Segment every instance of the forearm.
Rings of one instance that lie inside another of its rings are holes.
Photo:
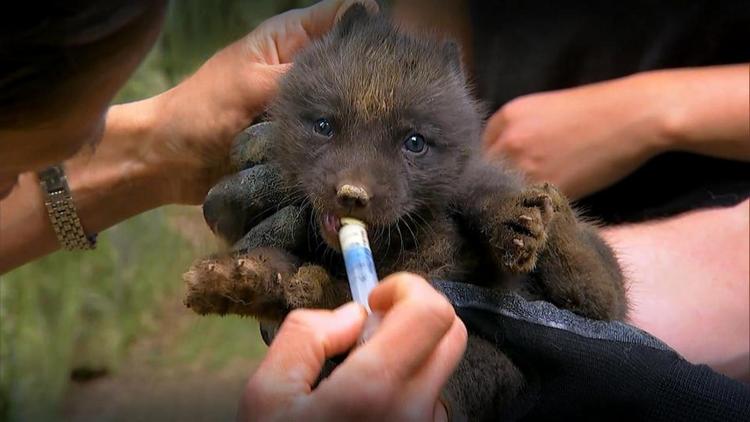
[[[159,172],[154,168],[155,162],[149,162],[149,153],[151,138],[151,113],[147,102],[112,107],[108,116],[105,132],[101,143],[93,150],[84,150],[64,164],[76,209],[87,234],[97,233],[121,221],[169,202],[166,193],[164,180],[159,180]],[[57,250],[60,246],[50,222],[36,175],[28,173],[20,177],[19,183],[9,197],[0,202],[0,274],[37,258]]]
[[[627,270],[628,287],[627,292],[631,308],[629,315],[631,323],[660,338],[693,363],[706,363],[716,370],[734,378],[750,380],[750,325],[748,292],[750,275],[748,241],[750,234],[749,199],[735,206],[695,211],[663,220],[611,227],[602,230],[602,235],[616,251],[622,266]]]
[[[657,71],[643,73],[635,76],[648,86],[652,87],[655,94],[661,93],[650,100],[662,108],[662,142],[661,146],[663,150],[678,150],[736,160],[750,160],[750,67],[746,64]]]

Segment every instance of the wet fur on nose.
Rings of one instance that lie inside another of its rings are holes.
[[[352,206],[365,207],[369,203],[370,195],[364,187],[350,184],[343,184],[338,187],[336,196],[338,201],[343,205],[348,206]]]

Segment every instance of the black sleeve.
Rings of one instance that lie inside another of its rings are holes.
[[[620,322],[593,321],[556,308],[547,302],[529,302],[515,294],[501,294],[474,286],[457,283],[434,283],[453,303],[469,331],[491,341],[511,358],[524,374],[527,384],[522,393],[505,414],[506,420],[629,420],[669,421],[678,420],[723,421],[750,421],[750,386],[717,373],[704,365],[693,365],[657,339],[636,328]]]

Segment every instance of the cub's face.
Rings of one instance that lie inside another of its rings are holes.
[[[469,152],[478,142],[481,121],[465,85],[456,47],[449,43],[413,39],[398,33],[384,18],[368,16],[363,7],[354,6],[344,16],[334,31],[298,56],[293,67],[282,80],[278,96],[271,109],[271,118],[276,124],[276,141],[272,154],[288,183],[296,188],[311,204],[322,235],[329,245],[337,249],[338,218],[349,216],[364,220],[375,237],[403,223],[410,226],[423,225],[425,211],[443,208],[453,196],[453,187]]]

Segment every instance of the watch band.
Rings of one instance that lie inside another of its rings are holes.
[[[61,165],[55,165],[37,173],[44,196],[44,200],[52,226],[62,247],[67,250],[90,250],[95,248],[97,235],[87,236],[82,226],[74,204],[64,171]]]

